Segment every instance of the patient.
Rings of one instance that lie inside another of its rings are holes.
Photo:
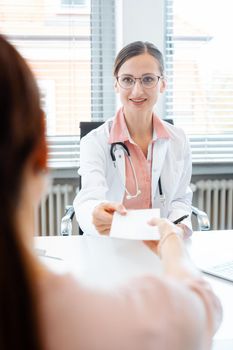
[[[221,307],[218,300],[207,284],[192,265],[187,257],[179,228],[164,220],[152,220],[151,225],[158,225],[161,233],[161,240],[158,246],[154,243],[153,250],[160,255],[164,270],[163,277],[143,276],[112,292],[102,292],[84,288],[70,275],[56,275],[39,262],[33,251],[34,212],[45,188],[47,165],[47,152],[43,114],[40,109],[39,92],[31,71],[21,56],[4,38],[0,35],[0,116],[1,120],[0,137],[0,199],[1,203],[0,232],[0,350],[16,349],[31,350],[116,350],[158,349],[187,350],[210,349],[212,336],[220,324],[221,316]]]

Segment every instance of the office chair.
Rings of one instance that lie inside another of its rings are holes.
[[[61,222],[61,235],[66,236],[72,235],[72,221],[75,214],[75,213],[74,209],[72,205],[66,207],[65,214]],[[200,210],[194,206],[192,206],[192,214],[196,217],[199,231],[206,231],[210,229],[210,224],[209,219],[206,213],[205,212]],[[83,233],[80,229],[79,234],[83,234]]]
[[[75,213],[72,205],[70,205],[65,208],[65,214],[61,221],[61,235],[66,236],[71,235],[72,233],[72,221]],[[210,228],[210,223],[208,217],[206,213],[193,206],[192,207],[192,214],[196,217],[198,228],[198,230],[203,231],[209,230]],[[98,127],[104,123],[103,121],[92,121],[88,122],[80,122],[80,139],[83,137],[92,130]],[[170,124],[174,124],[172,119],[166,119],[166,121],[170,123]],[[82,235],[83,231],[79,228],[79,234]],[[81,178],[80,180],[80,189],[81,187]]]
[[[72,233],[72,221],[75,214],[75,213],[74,209],[72,205],[68,205],[65,209],[65,213],[61,221],[61,235],[66,236],[71,235]],[[90,132],[91,130],[95,129],[104,123],[103,121],[81,121],[80,124],[80,139]],[[83,235],[83,232],[79,226],[79,235]],[[80,189],[81,187],[81,177],[80,179]]]

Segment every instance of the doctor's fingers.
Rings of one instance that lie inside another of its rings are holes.
[[[109,213],[103,210],[93,211],[93,219],[92,221],[95,226],[99,232],[103,230],[110,230],[111,224],[112,223],[113,213]]]
[[[94,209],[93,214],[93,220],[97,221],[98,222],[109,223],[109,221],[112,221],[113,212],[116,210],[108,210],[108,207],[107,207],[103,205],[99,205]]]
[[[117,204],[116,206],[116,210],[119,214],[124,215],[128,214],[127,213],[127,211],[125,207],[121,204]]]
[[[105,222],[101,220],[97,219],[93,217],[93,223],[97,231],[102,234],[109,234],[111,226],[111,224],[112,220],[111,220],[107,222]]]
[[[112,226],[109,227],[108,225],[108,227],[101,225],[97,227],[96,226],[96,230],[102,235],[109,235],[110,231],[110,227]]]
[[[99,205],[99,207],[103,209],[107,212],[109,213],[113,213],[113,212],[117,211],[119,214],[124,215],[127,213],[126,208],[120,203],[112,202],[110,203],[104,203]]]
[[[93,216],[94,218],[98,218],[101,220],[108,222],[111,217],[111,221],[112,220],[112,216],[115,211],[116,211],[122,215],[124,215],[126,214],[126,210],[124,206],[122,204],[116,203],[102,203],[100,204],[94,208],[93,212]]]

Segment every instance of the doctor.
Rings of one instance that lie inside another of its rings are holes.
[[[80,166],[79,173],[82,178],[82,188],[74,200],[74,206],[78,222],[83,231],[92,234],[109,234],[114,210],[125,216],[127,209],[161,208],[161,216],[174,221],[183,216],[188,215],[180,224],[185,236],[191,234],[191,207],[192,193],[189,187],[191,175],[191,157],[189,144],[187,138],[182,130],[160,119],[153,110],[160,94],[164,93],[166,86],[166,81],[164,77],[164,66],[162,54],[152,43],[138,41],[125,46],[117,55],[114,66],[115,90],[119,94],[122,105],[113,118],[108,120],[100,127],[92,131],[81,140],[80,151]]]

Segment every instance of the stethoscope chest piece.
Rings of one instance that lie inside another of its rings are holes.
[[[161,195],[160,196],[160,202],[163,207],[165,206],[166,199],[164,194],[163,194]]]
[[[130,154],[127,146],[122,142],[114,142],[116,143],[112,143],[110,149],[110,155],[113,162],[116,162],[116,157],[115,152],[116,154],[117,149],[121,148],[128,157],[130,157]],[[118,157],[121,158],[121,155]]]

